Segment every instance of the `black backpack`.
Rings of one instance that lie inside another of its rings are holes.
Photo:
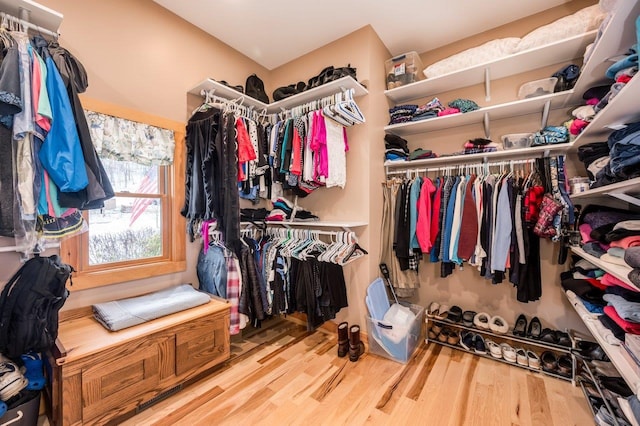
[[[245,86],[245,94],[264,103],[269,103],[269,99],[267,94],[266,94],[263,81],[254,73],[247,78]]]
[[[52,347],[58,334],[58,312],[64,304],[69,294],[66,288],[66,283],[74,269],[69,265],[62,263],[58,255],[48,257],[36,256],[28,260],[14,275],[4,287],[0,296],[0,352],[11,358],[15,358],[29,351],[44,351]]]

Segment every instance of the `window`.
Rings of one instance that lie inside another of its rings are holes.
[[[176,143],[173,163],[143,164],[126,155],[114,155],[112,149],[94,140],[105,170],[108,174],[116,196],[105,202],[104,208],[83,212],[89,231],[62,241],[61,246],[61,257],[76,269],[71,290],[79,290],[182,271],[186,270],[185,251],[185,222],[179,212],[184,198],[184,185],[178,183],[184,175],[183,144],[184,134],[184,124],[150,116],[142,113],[108,105],[93,100],[83,99],[85,109],[107,115],[172,130]],[[163,151],[154,147],[153,154]],[[135,147],[130,151],[140,151]]]

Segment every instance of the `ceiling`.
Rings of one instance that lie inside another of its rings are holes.
[[[204,0],[153,0],[158,4],[212,35],[268,69],[273,69],[369,24],[373,27],[393,56],[410,51],[424,52],[564,3],[569,0],[492,0],[488,1],[466,0],[435,1],[431,0],[404,0],[400,1],[380,0]]]

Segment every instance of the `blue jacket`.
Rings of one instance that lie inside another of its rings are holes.
[[[66,88],[57,68],[48,52],[43,49],[47,72],[46,85],[50,100],[52,112],[51,128],[46,137],[39,153],[39,159],[51,178],[62,192],[75,192],[84,189],[88,184],[88,178],[85,163],[73,113]]]

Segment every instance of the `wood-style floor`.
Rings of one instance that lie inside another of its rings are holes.
[[[337,356],[337,336],[322,330],[309,334],[303,325],[284,320],[232,346],[232,359],[213,374],[127,420],[123,425],[306,425],[509,425],[593,425],[593,419],[580,389],[567,382],[434,344],[421,344],[407,365],[366,353],[356,363]]]

